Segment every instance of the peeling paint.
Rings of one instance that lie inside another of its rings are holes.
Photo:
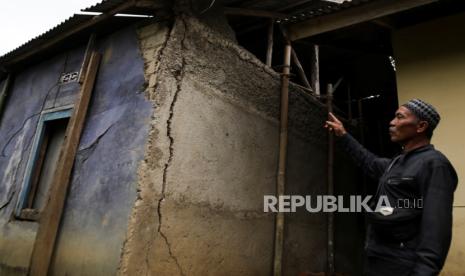
[[[73,173],[50,271],[58,275],[115,275],[120,259],[120,249],[123,244],[132,205],[136,197],[136,174],[138,165],[143,158],[145,145],[148,134],[152,105],[143,95],[144,74],[142,57],[138,51],[135,27],[131,26],[104,37],[99,37],[96,45],[102,52],[111,49],[112,54],[107,54],[107,62],[101,64],[91,103],[73,169]],[[78,71],[86,45],[80,45],[75,48],[32,66],[16,74],[16,78],[0,129],[0,148],[2,152],[0,159],[0,206],[4,205],[0,213],[0,274],[22,275],[22,271],[26,271],[34,241],[37,223],[11,219],[13,204],[16,200],[36,128],[40,113],[45,109],[69,105],[75,97],[78,88],[75,83],[57,87],[56,82],[64,71]]]

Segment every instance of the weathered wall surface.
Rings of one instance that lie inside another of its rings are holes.
[[[104,54],[86,124],[86,128],[81,139],[79,151],[74,168],[73,178],[64,214],[53,265],[55,275],[115,275],[118,266],[130,211],[136,196],[136,169],[143,157],[153,105],[144,97],[144,86],[143,61],[139,51],[135,30],[131,28],[116,33],[103,40],[100,44],[100,49]],[[81,235],[75,235],[78,230]]]
[[[465,82],[463,76],[465,72],[465,40],[462,27],[465,23],[465,13],[456,15],[402,29],[394,33],[393,38],[394,51],[396,56],[399,102],[402,103],[412,98],[419,98],[431,103],[437,108],[442,118],[440,123],[435,131],[432,141],[436,148],[445,154],[450,160],[457,171],[459,178],[459,184],[455,193],[454,208],[454,224],[452,245],[444,269],[443,275],[463,275],[463,262],[465,254],[465,188],[462,180],[465,175],[465,146],[463,142],[465,132],[461,126],[465,113],[463,106],[465,99]]]
[[[279,75],[236,44],[223,16],[204,21],[180,14],[173,23],[153,23],[138,30],[138,42],[132,29],[120,31],[104,39],[99,43],[104,55],[75,166],[52,266],[53,275],[112,275],[116,272],[127,275],[270,275],[272,267],[274,231],[274,214],[263,213],[263,195],[275,195],[276,171],[278,158],[280,83]],[[19,188],[39,113],[42,109],[72,103],[78,85],[55,86],[60,73],[78,70],[85,48],[79,48],[40,65],[34,66],[17,77],[0,129],[0,144],[6,153],[0,157],[0,199],[3,207],[0,212],[0,274],[22,275],[26,273],[37,227],[34,222],[9,221]],[[321,106],[291,85],[287,194],[318,195],[326,193],[326,134],[321,126],[326,114]],[[326,215],[300,212],[286,216],[284,266],[286,275],[294,275],[303,271],[324,271],[326,263]],[[345,268],[350,258],[343,251],[337,259]],[[347,172],[347,167],[342,163],[341,171]]]
[[[100,40],[99,47],[104,54],[75,164],[51,269],[53,275],[114,275],[118,267],[129,215],[136,196],[136,177],[138,164],[143,157],[150,119],[153,106],[143,95],[144,85],[143,60],[140,53],[134,28],[128,28]],[[0,145],[2,152],[0,159],[0,275],[20,275],[26,273],[37,229],[37,223],[10,219],[24,174],[24,169],[28,156],[40,112],[45,109],[63,106],[73,103],[78,87],[77,83],[59,86],[57,82],[62,73],[79,70],[84,52],[84,46],[56,56],[49,61],[33,66],[17,75],[0,126]]]
[[[173,26],[160,22],[140,29],[141,46],[146,65],[147,96],[153,101],[155,108],[144,161],[139,169],[138,196],[132,213],[119,272],[123,275],[270,275],[272,267],[274,228],[274,214],[263,214],[263,195],[275,194],[276,173],[278,154],[280,76],[232,41],[227,25],[216,25],[216,29],[223,28],[223,34],[214,31],[199,20],[185,15],[178,15]],[[326,114],[321,106],[303,95],[293,87],[291,91],[290,116],[291,132],[289,144],[288,171],[288,193],[306,195],[324,194],[326,190],[326,135],[321,126]],[[288,216],[285,242],[285,275],[294,275],[302,271],[324,271],[326,263],[326,216],[300,212]]]
[[[5,274],[26,273],[37,227],[36,223],[17,221],[11,220],[12,214],[21,185],[33,138],[41,111],[47,107],[53,107],[55,100],[61,94],[60,89],[66,95],[72,88],[67,86],[59,87],[57,83],[66,66],[67,54],[61,54],[46,62],[29,68],[16,76],[13,86],[10,91],[10,95],[5,107],[0,127],[0,144],[1,148],[0,165],[0,195],[1,199],[0,222],[0,274]],[[75,55],[83,55],[82,50],[76,50]],[[75,69],[71,67],[66,69]]]

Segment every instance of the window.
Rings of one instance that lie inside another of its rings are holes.
[[[39,120],[33,145],[26,169],[23,183],[15,213],[17,218],[29,220],[37,220],[48,199],[48,193],[51,186],[66,132],[67,127],[72,109],[67,109],[55,110],[43,112]]]

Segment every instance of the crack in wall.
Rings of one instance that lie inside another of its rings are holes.
[[[39,110],[39,112],[37,112],[31,115],[24,120],[20,128],[12,134],[3,147],[1,152],[0,157],[6,157],[5,151],[16,135],[18,135],[24,128],[27,122],[34,117],[40,115],[44,108],[50,93],[55,88],[59,85],[59,82],[57,82],[48,90],[46,94]],[[34,133],[33,137],[35,135],[35,131]]]
[[[186,78],[191,69],[190,57],[186,51],[190,49],[189,39],[191,33],[197,36],[197,31],[193,32],[192,24],[198,21],[193,22],[188,14],[178,12],[175,18],[175,23],[168,32],[163,43],[157,44],[153,30],[149,28],[143,29],[145,36],[140,35],[141,44],[141,53],[145,60],[145,76],[148,84],[146,88],[146,97],[153,103],[154,109],[149,137],[146,148],[145,158],[139,168],[139,183],[137,189],[137,197],[130,221],[126,238],[123,242],[123,247],[119,269],[120,274],[149,274],[168,269],[173,274],[187,275],[191,269],[186,265],[190,262],[182,258],[182,254],[178,255],[179,241],[173,239],[173,234],[169,230],[172,221],[166,219],[171,212],[171,199],[169,189],[173,175],[171,171],[176,160],[174,156],[176,132],[175,120],[179,111],[177,103],[185,89]],[[279,80],[279,74],[271,71],[272,76]],[[237,58],[241,59],[246,55],[251,55],[247,53]],[[158,214],[158,220],[151,215]],[[252,63],[255,57],[250,56]],[[215,42],[214,35],[211,39]],[[220,43],[219,47],[225,46]],[[260,72],[260,68],[255,69]]]
[[[210,30],[198,30],[209,26],[186,14],[183,16],[177,13],[175,24],[167,33],[165,41],[161,41],[161,34],[154,31],[160,30],[159,26],[143,28],[144,36],[140,35],[141,53],[145,59],[146,97],[153,103],[154,109],[150,124],[151,128],[145,151],[144,161],[139,165],[138,174],[137,197],[131,216],[126,238],[123,242],[123,247],[119,271],[123,275],[142,274],[166,274],[179,275],[199,274],[206,268],[198,265],[197,258],[189,255],[194,246],[201,246],[188,239],[194,236],[195,231],[199,231],[208,226],[202,225],[190,233],[187,225],[177,219],[185,214],[182,210],[193,208],[193,202],[187,200],[176,207],[176,197],[179,191],[174,185],[179,185],[177,171],[183,165],[180,147],[185,133],[181,130],[184,118],[181,112],[185,112],[184,105],[190,104],[184,102],[184,98],[190,96],[191,89],[198,89],[203,92],[202,87],[196,87],[194,81],[198,81],[216,90],[216,85],[221,86],[223,82],[209,82],[193,76],[202,73],[216,77],[214,69],[219,65],[213,61],[211,66],[198,61],[203,55],[201,46],[225,48],[225,55],[238,64],[247,67],[253,81],[255,76],[266,84],[257,88],[264,92],[263,97],[269,96],[265,92],[270,87],[280,87],[277,85],[267,85],[275,80],[279,84],[279,73],[271,71],[251,54],[233,42],[222,38],[221,33]],[[213,209],[204,211],[232,220],[249,220],[261,217],[257,214],[245,211],[239,213],[233,209],[226,211],[204,206]],[[223,256],[218,256],[217,252],[234,255],[226,249],[209,247],[213,245],[206,241],[209,251],[204,253],[206,258],[223,261]],[[236,88],[235,83],[241,84],[244,77],[235,82],[225,83],[225,92],[231,92]],[[242,256],[225,263],[223,270],[237,271],[226,267],[240,261]],[[224,63],[230,70],[234,70],[236,63]],[[217,58],[216,54],[211,56],[212,59]],[[228,238],[237,237],[232,234]],[[206,50],[205,55],[211,54]],[[249,228],[244,226],[244,231]]]
[[[141,216],[149,215],[152,210],[158,213],[156,203],[152,204],[152,200],[155,195],[154,183],[151,174],[157,166],[152,160],[153,156],[149,153],[145,158],[139,169],[139,177],[136,198],[133,211],[131,215],[129,226],[126,238],[123,242],[120,263],[118,269],[118,275],[137,274],[141,274],[145,271],[146,275],[150,274],[150,255],[157,236],[156,220],[151,221],[140,222]],[[165,71],[161,67],[163,58],[168,45],[175,30],[174,21],[167,25],[162,22],[158,22],[140,30],[140,45],[141,53],[145,60],[146,96],[153,104],[153,108],[158,111],[159,107],[157,91],[161,82],[158,81],[158,76]],[[158,129],[159,123],[157,116],[153,115],[149,137],[146,147],[146,152],[151,153],[157,149],[152,146],[158,139]],[[147,41],[159,32],[164,32],[165,36],[159,45],[148,45]],[[149,231],[149,237],[139,240],[137,237],[143,234],[148,229],[154,229]],[[139,265],[135,264],[133,258],[137,259],[139,254],[145,259]],[[134,249],[141,245],[142,242],[141,254]],[[148,183],[141,184],[148,180]]]
[[[162,46],[156,59],[155,58],[157,65],[157,69],[155,73],[154,74],[158,75],[159,71],[159,66],[165,50],[171,37],[171,34],[174,30],[174,25],[173,25],[168,33],[168,35],[165,40]],[[156,233],[152,233],[152,237],[148,242],[147,251],[146,249],[145,257],[146,271],[146,275],[148,274],[150,267],[150,265],[149,256],[156,238]],[[161,219],[160,209],[161,201],[163,200],[164,196],[164,185],[163,183],[162,193],[162,197],[158,202],[157,206],[157,210],[159,221],[159,225],[161,225],[160,217]],[[138,189],[138,200],[142,201],[143,200],[140,193],[141,191],[142,190]],[[156,91],[158,87],[158,82],[155,82],[155,86],[152,91]]]
[[[174,152],[174,139],[172,135],[172,123],[174,115],[174,109],[180,92],[182,88],[182,83],[184,76],[185,72],[185,68],[186,62],[184,57],[182,57],[181,66],[178,71],[174,72],[177,82],[177,86],[170,106],[169,113],[169,117],[167,121],[167,136],[169,140],[169,156],[164,168],[163,174],[162,189],[161,197],[158,202],[158,209],[159,225],[157,230],[160,235],[164,240],[168,249],[168,253],[173,260],[180,271],[181,275],[185,275],[183,270],[179,263],[177,257],[173,254],[171,246],[166,235],[162,231],[162,220],[163,218],[161,209],[162,207],[161,205],[165,198],[166,187],[168,170],[170,165],[171,165]],[[183,37],[181,41],[181,50],[183,51],[185,48],[184,44],[186,39],[187,25],[184,18],[181,15],[180,19],[183,23],[184,29]]]
[[[84,164],[93,153],[98,145],[100,141],[116,123],[113,123],[102,133],[88,146],[79,150],[79,153],[84,155],[81,161],[81,165]]]
[[[16,184],[18,177],[18,173],[23,164],[24,160],[29,160],[25,154],[29,149],[35,137],[38,128],[35,128],[26,145],[22,150],[19,161],[17,165],[14,169],[12,183],[10,187],[12,187],[8,197],[6,201],[0,206],[0,210],[5,209],[12,202],[17,190],[17,184]],[[40,107],[39,111],[29,116],[22,122],[21,127],[12,134],[7,140],[3,147],[1,152],[0,157],[4,158],[8,156],[4,153],[10,144],[18,134],[22,132],[27,124],[29,127],[29,121],[35,117],[40,115],[44,108],[49,96],[53,89],[57,87],[59,83],[57,82],[48,89],[43,101]],[[20,183],[20,188],[22,186]]]
[[[11,184],[13,188],[8,197],[6,202],[0,206],[0,210],[1,210],[8,206],[12,201],[16,192],[17,188],[17,184],[16,184],[18,177],[18,173],[23,164],[23,160],[28,160],[28,158],[24,158],[25,153],[28,151],[31,146],[33,139],[34,141],[35,134],[29,137],[29,140],[26,145],[22,150],[20,159],[17,165],[13,174],[12,184]],[[20,183],[20,187],[22,186]]]
[[[11,202],[13,198],[15,193],[16,193],[16,189],[12,189],[14,190],[10,193],[10,195],[7,200],[4,204],[0,206],[0,210],[1,210],[8,206]]]

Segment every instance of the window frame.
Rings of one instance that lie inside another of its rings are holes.
[[[30,208],[29,209],[31,189],[38,173],[37,168],[41,157],[44,143],[46,126],[47,122],[63,119],[70,119],[73,112],[73,105],[43,111],[40,116],[35,133],[32,147],[29,156],[23,179],[14,214],[17,219],[37,221],[39,218],[41,210]],[[34,190],[38,190],[36,186]],[[39,166],[41,171],[43,169]]]

